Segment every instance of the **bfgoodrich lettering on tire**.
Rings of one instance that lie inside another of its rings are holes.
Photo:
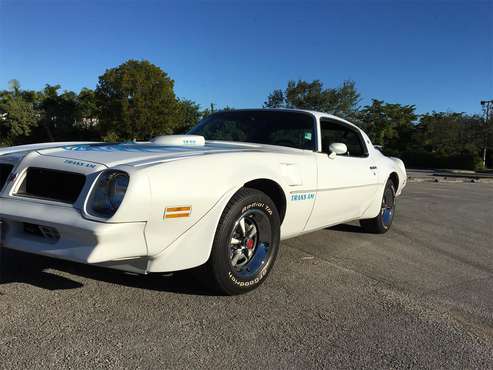
[[[218,225],[215,236],[210,258],[204,268],[204,272],[211,287],[224,294],[232,295],[245,293],[258,287],[266,278],[276,259],[279,247],[280,227],[280,220],[278,212],[273,202],[266,194],[254,189],[241,188],[232,198],[224,210]]]

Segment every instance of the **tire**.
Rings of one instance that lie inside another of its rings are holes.
[[[272,269],[278,253],[280,236],[280,217],[273,201],[264,193],[254,189],[242,188],[231,199],[223,212],[217,228],[210,257],[207,263],[203,266],[202,273],[204,280],[211,289],[224,295],[236,295],[246,293],[261,285]]]
[[[378,234],[383,234],[387,232],[390,228],[392,224],[393,219],[395,215],[395,192],[396,194],[395,186],[392,181],[393,180],[388,179],[385,187],[384,192],[382,199],[382,204],[381,209],[378,216],[374,218],[370,219],[366,219],[360,220],[360,224],[366,232]]]

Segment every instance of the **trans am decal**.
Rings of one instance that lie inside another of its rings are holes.
[[[291,197],[291,201],[300,201],[311,200],[315,199],[315,193],[304,193],[300,194],[292,194]]]
[[[63,162],[66,164],[67,164],[79,167],[90,168],[95,168],[96,166],[95,164],[74,160],[68,160],[68,159]]]

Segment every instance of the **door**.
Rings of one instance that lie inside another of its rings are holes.
[[[338,121],[322,118],[320,122],[321,142],[321,152],[316,153],[317,171],[318,175],[315,204],[305,230],[320,228],[325,226],[332,225],[359,218],[371,203],[377,191],[377,174],[375,166],[368,154],[368,150],[359,130],[349,125]],[[329,147],[333,143],[344,143],[348,149],[347,153],[329,157],[330,152]]]

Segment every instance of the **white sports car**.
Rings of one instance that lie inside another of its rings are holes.
[[[328,114],[299,110],[266,110],[256,109],[219,112],[206,117],[186,135],[160,136],[148,142],[106,143],[49,143],[0,149],[0,218],[2,222],[2,245],[7,248],[90,264],[94,264],[139,273],[168,272],[198,267],[205,280],[223,294],[238,294],[252,290],[263,282],[274,264],[281,240],[357,219],[366,231],[384,234],[390,227],[395,213],[395,199],[406,185],[406,172],[402,160],[386,157],[374,147],[365,133],[349,122]]]

